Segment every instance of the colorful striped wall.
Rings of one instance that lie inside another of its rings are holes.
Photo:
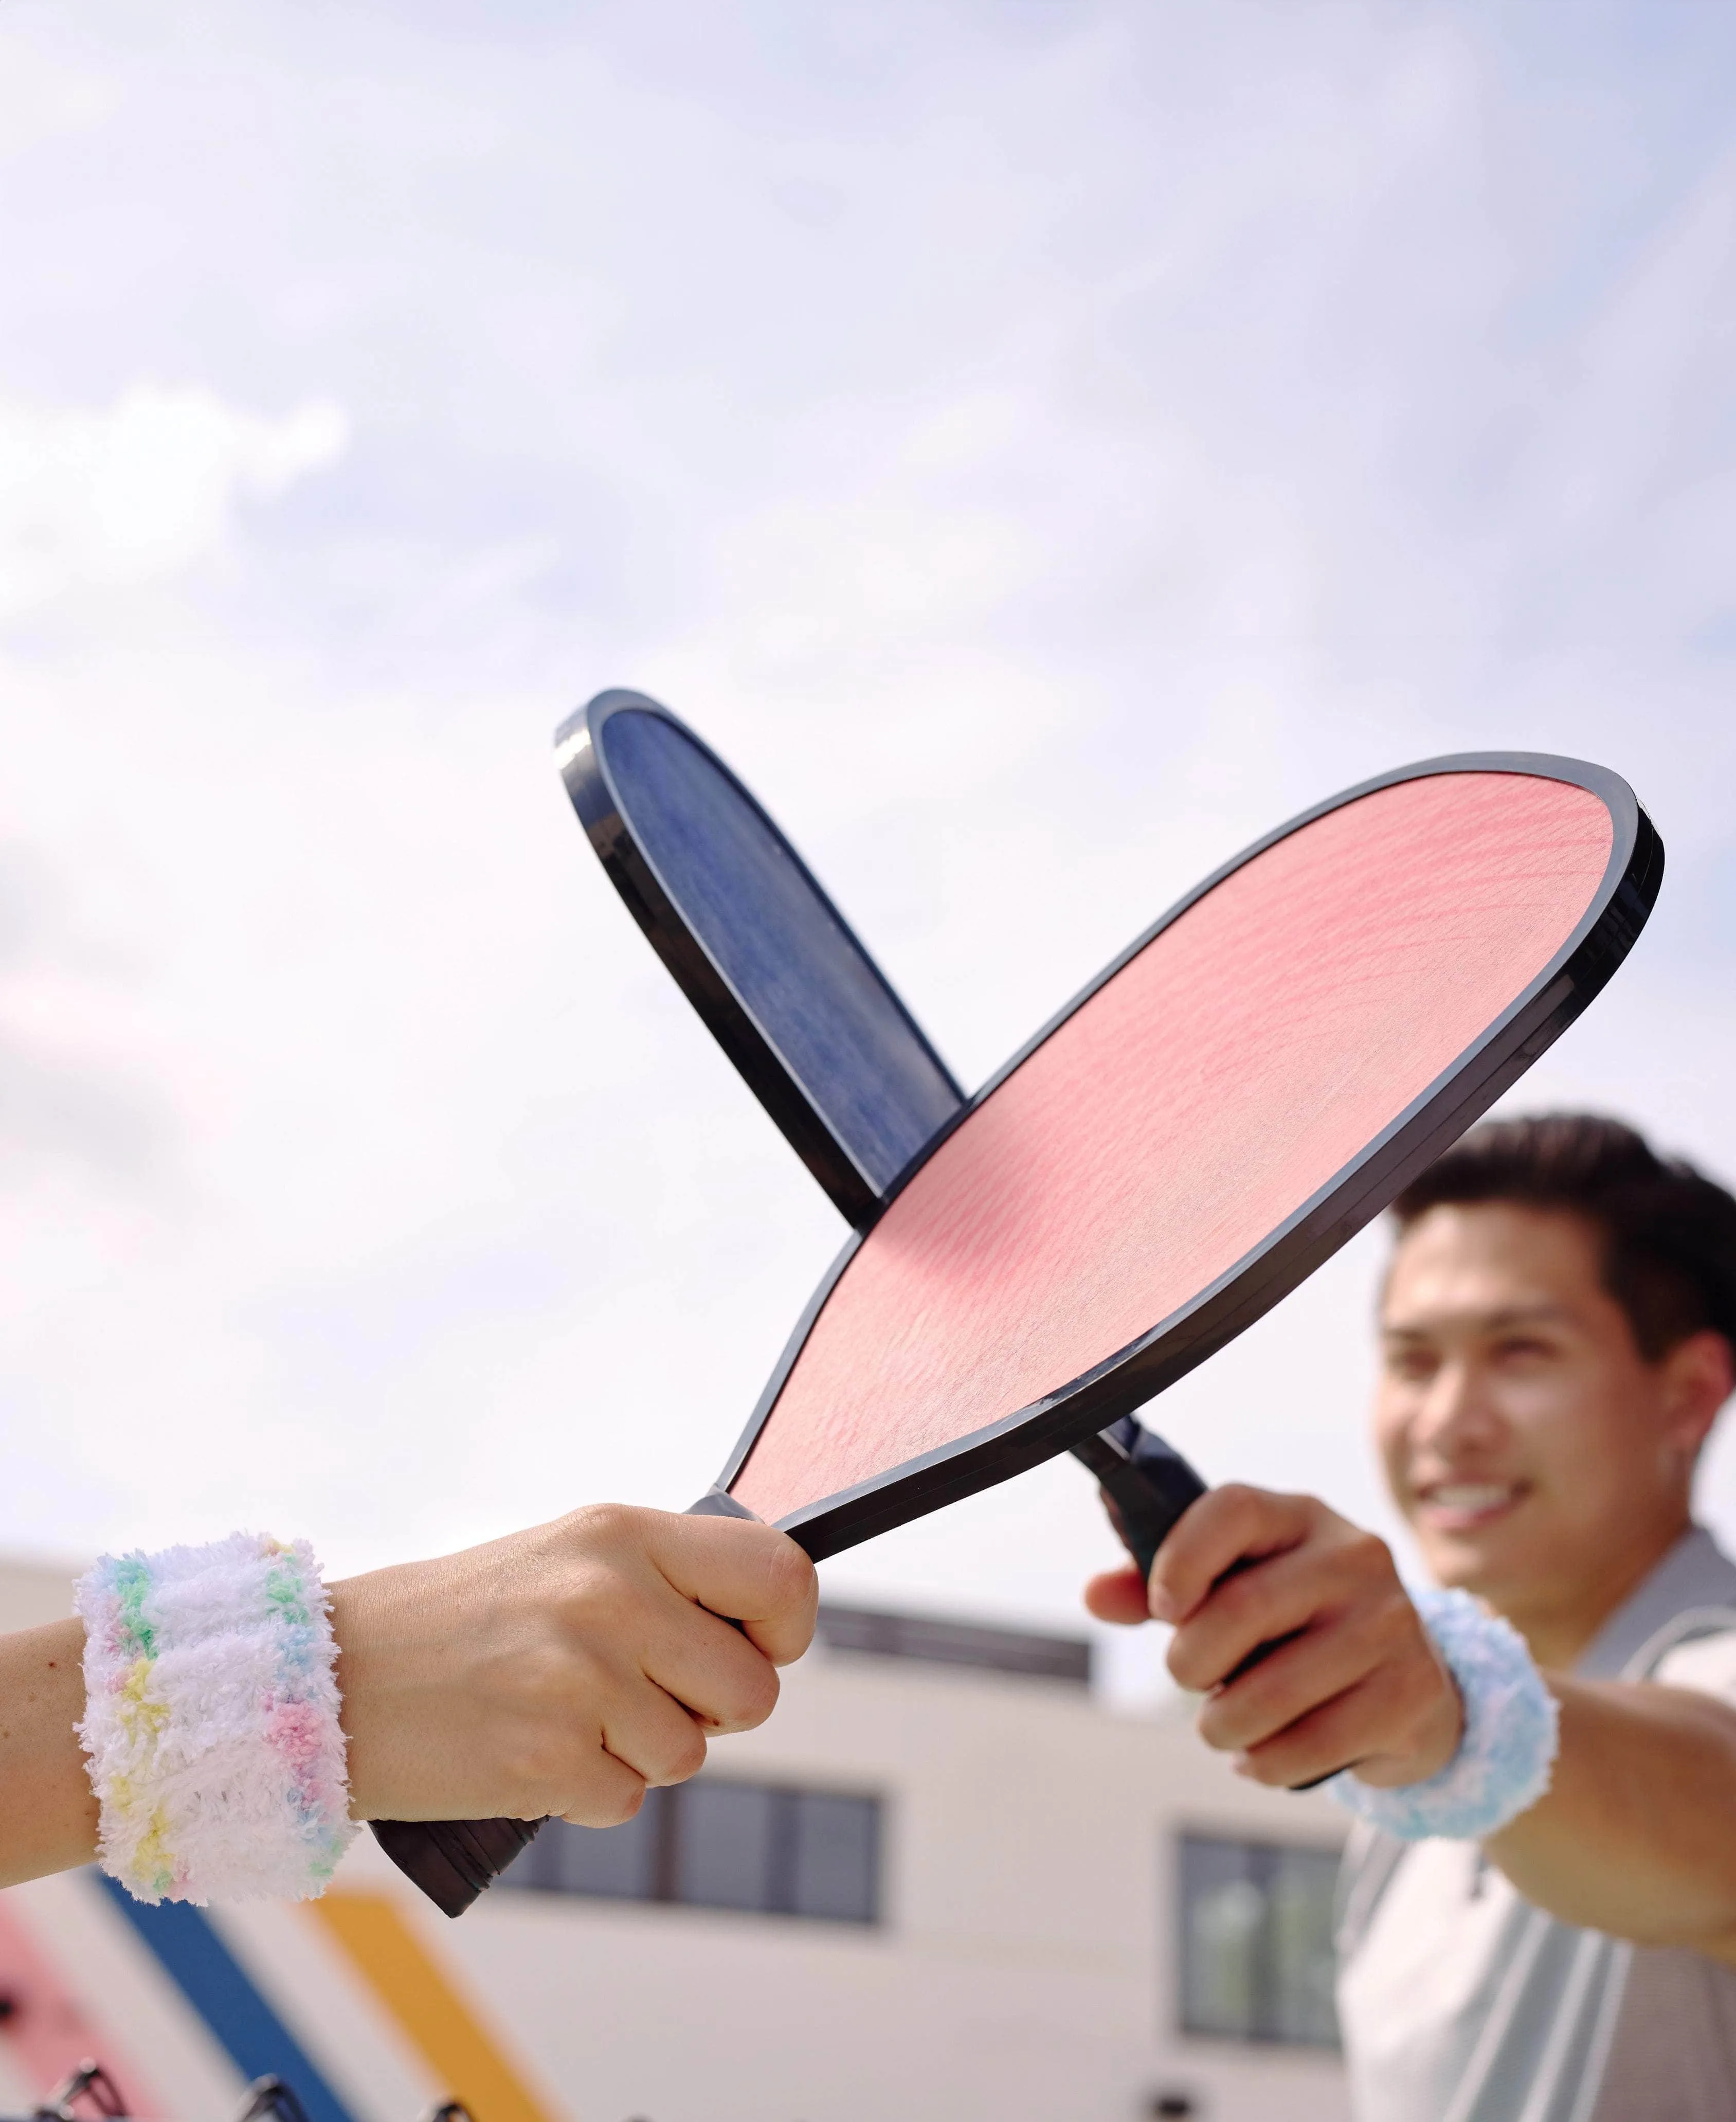
[[[39,1881],[0,1894],[0,2109],[36,2100],[87,2056],[105,2063],[137,2114],[161,2122],[228,2122],[251,2078],[273,2073],[292,2084],[313,2122],[413,2122],[439,2101],[458,2098],[479,2122],[567,2122],[530,2078],[441,1947],[437,1923],[390,1890],[334,1890],[320,1902],[211,1911],[178,1904],[144,1906],[93,1870]]]

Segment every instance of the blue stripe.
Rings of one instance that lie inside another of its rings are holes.
[[[311,2122],[357,2122],[239,1962],[203,1910],[189,1904],[166,1902],[152,1906],[136,1900],[105,1873],[94,1875],[248,2081],[269,2073],[283,2078],[299,2097]]]

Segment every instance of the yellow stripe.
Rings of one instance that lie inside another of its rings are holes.
[[[478,2122],[558,2122],[558,2118],[539,2101],[391,1901],[381,1895],[334,1891],[308,1905],[342,1945],[393,2017],[426,2061],[445,2095],[460,2101]]]

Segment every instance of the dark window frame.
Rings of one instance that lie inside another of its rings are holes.
[[[1287,1866],[1330,1866],[1335,1883],[1342,1849],[1324,1839],[1290,1839],[1218,1826],[1186,1825],[1165,1830],[1172,1894],[1171,1927],[1175,1953],[1172,1996],[1174,2031],[1190,2041],[1209,2041],[1264,2050],[1290,2050],[1328,2054],[1342,2052],[1335,2017],[1331,2032],[1292,2030],[1281,2024],[1286,1974],[1281,1963],[1281,1941],[1273,1906],[1273,1888],[1281,1884]],[[1194,1929],[1198,1895],[1189,1891],[1189,1848],[1234,1854],[1245,1866],[1245,1883],[1262,1901],[1254,1937],[1249,2009],[1240,2026],[1199,2017],[1194,2011]]]
[[[716,1914],[824,1923],[855,1931],[885,1927],[886,1799],[881,1792],[775,1780],[707,1775],[685,1784],[648,1790],[639,1815],[619,1829],[596,1830],[552,1821],[502,1877],[501,1884],[522,1891],[638,1906],[706,1910]],[[744,1900],[693,1889],[693,1874],[705,1868],[700,1848],[684,1844],[684,1826],[691,1831],[712,1793],[745,1792],[764,1801],[768,1811],[764,1860],[755,1892]],[[861,1838],[860,1892],[832,1895],[834,1906],[814,1905],[826,1898],[825,1867],[816,1852],[803,1864],[803,1841],[821,1807],[859,1807]],[[586,1849],[572,1838],[624,1834],[648,1838],[649,1848],[629,1848],[628,1869],[638,1868],[640,1882],[615,1886],[581,1882],[572,1860]]]

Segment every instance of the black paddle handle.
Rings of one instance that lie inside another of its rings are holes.
[[[371,1823],[371,1830],[388,1857],[450,1918],[462,1914],[535,1837],[545,1821],[501,1820],[410,1822],[381,1821]],[[690,1514],[754,1517],[725,1493],[714,1489],[691,1507]]]
[[[371,1829],[386,1854],[448,1917],[459,1917],[519,1854],[545,1823],[542,1821],[499,1820],[403,1822],[376,1820]]]
[[[1191,1465],[1163,1439],[1144,1429],[1134,1417],[1127,1416],[1073,1447],[1073,1452],[1097,1477],[1117,1532],[1144,1576],[1148,1577],[1158,1549],[1177,1521],[1206,1490],[1206,1484]]]

